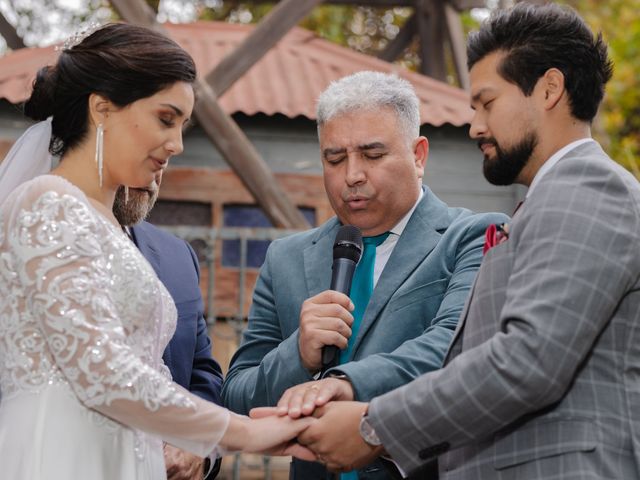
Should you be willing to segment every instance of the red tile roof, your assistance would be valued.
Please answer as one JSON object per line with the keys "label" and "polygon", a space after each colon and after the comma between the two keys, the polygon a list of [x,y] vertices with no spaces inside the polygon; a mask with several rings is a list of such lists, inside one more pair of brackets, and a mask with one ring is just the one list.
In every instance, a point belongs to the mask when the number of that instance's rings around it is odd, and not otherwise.
{"label": "red tile roof", "polygon": [[[223,108],[230,114],[241,112],[250,116],[260,112],[269,115],[282,114],[292,118],[301,115],[315,120],[315,101],[331,81],[361,70],[372,70],[395,73],[413,83],[421,103],[421,113],[422,123],[437,126],[447,123],[459,126],[469,123],[472,117],[467,92],[419,74],[411,72],[401,67],[329,42],[302,28],[294,28],[269,52],[223,95],[220,100]],[[214,22],[197,22],[189,24],[167,24],[166,28],[172,37],[194,56],[200,74],[204,75],[214,67],[220,59],[238,45],[252,30],[252,26]],[[13,103],[18,103],[28,98],[32,81],[38,68],[54,61],[57,55],[53,47],[20,49],[0,58],[0,98],[4,98]]]}

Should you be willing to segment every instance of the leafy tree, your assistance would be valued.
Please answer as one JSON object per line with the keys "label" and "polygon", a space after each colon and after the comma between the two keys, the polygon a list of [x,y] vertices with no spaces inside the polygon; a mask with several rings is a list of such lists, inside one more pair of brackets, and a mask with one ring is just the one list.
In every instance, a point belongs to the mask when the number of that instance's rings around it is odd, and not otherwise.
{"label": "leafy tree", "polygon": [[76,7],[71,7],[67,3],[57,0],[42,1],[32,0],[13,0],[8,3],[0,2],[0,9],[5,17],[15,26],[18,34],[24,41],[27,46],[47,45],[68,38],[71,33],[79,31],[93,23],[102,24],[114,18],[113,13],[105,0],[85,0]]}
{"label": "leafy tree", "polygon": [[[301,22],[301,26],[314,32],[321,37],[338,44],[349,47],[366,54],[374,55],[385,47],[389,41],[393,39],[411,14],[411,8],[380,8],[340,5],[319,5],[310,15]],[[198,17],[202,19],[228,21],[235,23],[256,23],[272,9],[275,4],[253,4],[249,2],[238,2],[228,1],[218,3],[217,5],[203,8]]]}
{"label": "leafy tree", "polygon": [[[610,47],[610,53],[615,65],[614,76],[607,88],[607,94],[600,113],[594,125],[594,132],[599,141],[605,145],[613,158],[640,177],[640,81],[637,74],[640,70],[640,14],[640,0],[558,0],[573,7],[584,17],[594,30],[602,32]],[[302,26],[315,32],[323,38],[368,54],[374,55],[385,47],[388,42],[393,39],[413,11],[409,8],[395,8],[391,9],[349,6],[322,5],[317,8],[302,22]],[[270,5],[219,1],[217,6],[208,8],[202,15],[206,18],[246,23],[259,21],[270,9]],[[419,60],[415,42],[407,50],[399,62],[408,68],[416,70]],[[478,27],[478,19],[466,12],[462,17],[464,29],[467,32]],[[496,8],[501,2],[488,0],[486,5]]]}
{"label": "leafy tree", "polygon": [[608,85],[606,95],[596,128],[596,132],[600,140],[608,144],[608,151],[614,159],[629,169],[640,179],[640,82],[638,75],[640,66],[640,0],[608,0],[604,2],[600,0],[566,0],[565,2],[578,10],[596,31],[601,31],[609,46],[610,55],[614,63],[614,76]]}
{"label": "leafy tree", "polygon": [[[615,65],[614,77],[608,86],[604,104],[594,127],[596,137],[606,145],[613,158],[635,173],[640,179],[640,86],[637,73],[640,68],[640,0],[556,0],[575,7],[594,29],[602,31],[610,46],[610,53]],[[395,37],[412,13],[411,8],[380,8],[339,5],[320,5],[302,22],[302,26],[313,31],[325,39],[367,54],[376,55]],[[84,0],[78,8],[70,8],[59,0],[14,0],[7,5],[0,0],[0,8],[5,16],[13,22],[27,45],[44,45],[63,39],[94,21],[103,22],[117,18],[107,0]],[[217,20],[238,23],[255,23],[264,17],[276,3],[255,3],[235,0],[145,0],[156,10],[161,21]],[[398,61],[401,65],[415,70],[419,63],[417,42],[413,42]],[[465,32],[478,27],[477,17],[466,13],[462,16]],[[504,0],[487,0],[487,5],[494,8],[500,4],[509,3]]]}

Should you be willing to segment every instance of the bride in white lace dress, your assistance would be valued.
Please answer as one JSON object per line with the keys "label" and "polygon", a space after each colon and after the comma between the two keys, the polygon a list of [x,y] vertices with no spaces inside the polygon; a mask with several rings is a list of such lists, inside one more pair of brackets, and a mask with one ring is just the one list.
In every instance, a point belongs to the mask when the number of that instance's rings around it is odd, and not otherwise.
{"label": "bride in white lace dress", "polygon": [[[165,479],[162,441],[205,457],[218,446],[233,450],[311,455],[290,441],[312,420],[293,421],[288,417],[268,417],[256,421],[233,414],[186,391],[173,382],[160,357],[175,328],[176,310],[171,298],[147,262],[121,230],[110,210],[118,185],[141,187],[152,185],[172,155],[182,152],[182,126],[193,110],[195,69],[191,58],[173,42],[147,29],[125,25],[108,25],[90,35],[79,44],[63,51],[55,67],[41,69],[25,112],[41,122],[24,135],[0,166],[0,443],[0,468],[2,479]],[[34,176],[49,169],[49,138],[52,152],[62,155],[60,163],[50,174]]]}

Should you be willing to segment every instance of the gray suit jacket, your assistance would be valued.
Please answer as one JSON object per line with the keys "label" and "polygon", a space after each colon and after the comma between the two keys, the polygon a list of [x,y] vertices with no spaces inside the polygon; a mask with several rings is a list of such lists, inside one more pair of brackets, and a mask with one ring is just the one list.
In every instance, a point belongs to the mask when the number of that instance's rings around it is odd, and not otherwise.
{"label": "gray suit jacket", "polygon": [[[490,223],[507,221],[507,217],[500,214],[473,215],[469,210],[449,208],[427,189],[423,198],[412,215],[379,279],[363,319],[352,353],[352,361],[339,367],[351,379],[357,399],[365,401],[411,381],[423,373],[440,368],[468,293],[482,258],[483,233]],[[270,246],[255,288],[248,326],[239,349],[234,356],[223,389],[223,400],[230,409],[243,413],[256,406],[275,405],[287,388],[313,379],[302,365],[298,349],[298,333],[300,309],[304,300],[330,287],[333,242],[340,224],[335,218],[318,228],[275,241]],[[316,467],[297,465],[293,476],[302,479],[325,478]],[[387,478],[379,465],[362,470],[360,478]]]}
{"label": "gray suit jacket", "polygon": [[509,241],[491,249],[485,257],[442,370],[427,374],[406,386],[373,400],[369,411],[372,421],[386,448],[405,470],[411,471],[441,454],[439,461],[441,479],[640,479],[640,185],[629,173],[609,159],[596,143],[587,143],[571,151],[545,175],[513,219]]}

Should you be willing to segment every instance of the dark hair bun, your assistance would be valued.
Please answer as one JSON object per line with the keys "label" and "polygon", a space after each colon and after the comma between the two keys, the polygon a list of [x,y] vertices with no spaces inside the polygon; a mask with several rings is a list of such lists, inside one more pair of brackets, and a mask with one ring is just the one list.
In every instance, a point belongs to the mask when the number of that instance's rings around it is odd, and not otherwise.
{"label": "dark hair bun", "polygon": [[43,121],[54,113],[54,99],[56,80],[55,67],[51,66],[45,66],[39,70],[33,84],[33,90],[31,96],[24,104],[24,114],[29,117],[37,121]]}
{"label": "dark hair bun", "polygon": [[43,68],[38,72],[31,97],[24,105],[25,116],[40,121],[52,116],[52,138],[50,149],[51,154],[61,156],[81,143],[89,130],[88,99],[92,93],[97,93],[108,99],[118,107],[123,107],[143,98],[149,97],[179,81],[193,83],[196,77],[196,69],[192,58],[177,43],[160,33],[150,29],[129,24],[113,23],[100,28],[83,39],[80,43],[62,51],[55,65]]}

